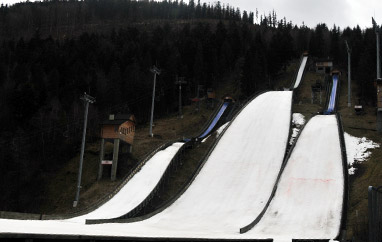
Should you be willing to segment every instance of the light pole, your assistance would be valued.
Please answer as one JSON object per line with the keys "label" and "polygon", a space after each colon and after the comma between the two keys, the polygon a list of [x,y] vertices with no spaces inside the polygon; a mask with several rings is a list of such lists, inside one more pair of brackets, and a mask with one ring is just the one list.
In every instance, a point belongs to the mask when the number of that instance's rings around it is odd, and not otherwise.
{"label": "light pole", "polygon": [[381,83],[379,83],[381,79],[380,60],[379,45],[379,38],[380,28],[376,23],[373,17],[372,18],[372,22],[376,35],[377,53],[377,80],[376,78],[377,86],[377,131],[378,133],[382,133],[382,114],[380,100],[380,95],[381,97],[380,91],[382,88],[382,87]]}
{"label": "light pole", "polygon": [[179,118],[183,118],[182,111],[182,104],[181,93],[182,87],[181,89],[182,84],[188,84],[186,83],[188,82],[184,81],[184,77],[179,77],[179,79],[177,75],[176,79],[178,79],[175,82],[176,85],[179,85]]}
{"label": "light pole", "polygon": [[376,36],[377,52],[377,79],[381,78],[380,60],[380,52],[379,48],[380,44],[378,43],[380,43],[379,38],[380,28],[376,23],[373,17],[372,16],[372,20],[373,26],[375,30]]}
{"label": "light pole", "polygon": [[349,46],[347,41],[345,41],[347,49],[348,57],[348,107],[351,107],[351,48]]}
{"label": "light pole", "polygon": [[82,170],[83,164],[83,160],[85,145],[86,134],[87,124],[87,119],[88,113],[89,103],[93,103],[97,100],[93,97],[92,97],[85,92],[83,96],[79,99],[84,100],[85,104],[84,125],[83,132],[81,148],[80,161],[78,176],[77,190],[75,199],[73,203],[73,207],[77,207],[79,199],[80,192],[81,186]]}
{"label": "light pole", "polygon": [[154,107],[155,90],[156,84],[156,76],[161,74],[161,70],[159,69],[154,65],[150,70],[154,75],[153,89],[152,102],[151,112],[150,125],[149,135],[152,137],[153,137],[152,128],[153,123]]}

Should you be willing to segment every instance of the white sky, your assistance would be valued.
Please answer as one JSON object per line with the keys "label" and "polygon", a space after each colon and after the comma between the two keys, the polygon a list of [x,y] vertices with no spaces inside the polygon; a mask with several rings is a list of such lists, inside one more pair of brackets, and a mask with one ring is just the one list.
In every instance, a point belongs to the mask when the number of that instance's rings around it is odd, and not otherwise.
{"label": "white sky", "polygon": [[[361,28],[370,27],[372,26],[371,17],[374,16],[378,24],[382,25],[382,0],[221,0],[221,3],[228,4],[235,7],[239,7],[241,11],[245,10],[255,12],[256,8],[258,9],[260,15],[265,13],[267,16],[270,11],[275,10],[279,19],[286,17],[288,21],[290,20],[299,26],[304,22],[308,27],[315,27],[317,23],[326,23],[330,29],[335,24],[343,29],[348,26],[353,27],[358,24]],[[7,4],[13,4],[21,0],[0,0],[0,3]],[[201,0],[201,2],[217,2],[214,0],[209,1],[205,0]],[[188,0],[183,1],[188,2]]]}
{"label": "white sky", "polygon": [[274,9],[277,14],[279,19],[285,16],[287,21],[292,20],[293,23],[299,26],[304,22],[308,27],[314,27],[319,23],[326,23],[330,29],[335,24],[343,29],[348,26],[353,27],[358,24],[361,28],[370,27],[372,26],[371,17],[375,16],[376,21],[380,25],[382,22],[382,0],[221,0],[222,3],[228,3],[233,6],[238,7],[243,11],[244,10],[255,12],[257,7],[259,14],[267,14]]}

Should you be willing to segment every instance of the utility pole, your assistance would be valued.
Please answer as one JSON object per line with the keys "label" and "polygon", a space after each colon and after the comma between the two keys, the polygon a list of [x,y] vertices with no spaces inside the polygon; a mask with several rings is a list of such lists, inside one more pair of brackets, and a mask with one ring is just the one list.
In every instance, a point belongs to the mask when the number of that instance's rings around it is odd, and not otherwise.
{"label": "utility pole", "polygon": [[379,79],[381,78],[381,74],[380,59],[380,49],[379,51],[380,45],[379,36],[380,30],[380,26],[377,25],[373,17],[372,16],[372,20],[373,26],[375,30],[376,36],[377,52],[377,79]]}
{"label": "utility pole", "polygon": [[349,46],[347,41],[345,41],[347,49],[348,57],[348,107],[351,107],[351,48]]}
{"label": "utility pole", "polygon": [[83,164],[83,160],[85,145],[86,134],[87,124],[87,119],[88,113],[89,103],[93,103],[97,100],[93,97],[92,97],[85,92],[83,96],[79,99],[84,100],[85,104],[84,125],[83,132],[81,148],[80,161],[78,176],[77,190],[75,199],[73,203],[73,207],[77,207],[79,199],[81,186],[82,170]]}
{"label": "utility pole", "polygon": [[182,77],[179,77],[179,79],[177,75],[175,83],[177,85],[179,85],[179,118],[183,118],[182,111],[182,97],[181,99],[182,87],[181,89],[182,84],[187,84],[187,82],[183,80],[186,78]]}
{"label": "utility pole", "polygon": [[152,102],[151,112],[150,125],[149,135],[152,137],[153,137],[152,128],[153,123],[154,107],[155,90],[156,84],[156,76],[161,74],[161,70],[159,69],[154,65],[150,70],[154,75],[153,89]]}
{"label": "utility pole", "polygon": [[377,132],[381,134],[382,132],[382,107],[381,105],[382,103],[380,102],[382,89],[381,77],[380,62],[380,55],[379,44],[380,46],[379,39],[380,27],[377,25],[373,17],[372,18],[372,23],[376,34],[377,54],[377,77],[376,81],[377,87]]}

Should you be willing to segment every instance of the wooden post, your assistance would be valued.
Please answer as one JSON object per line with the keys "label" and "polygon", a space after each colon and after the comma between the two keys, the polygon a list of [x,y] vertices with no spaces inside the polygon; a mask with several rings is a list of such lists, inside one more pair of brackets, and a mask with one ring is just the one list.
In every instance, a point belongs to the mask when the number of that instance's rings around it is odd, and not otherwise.
{"label": "wooden post", "polygon": [[98,179],[99,181],[102,177],[103,171],[103,167],[102,162],[104,158],[104,151],[105,143],[105,139],[101,139],[100,155],[99,168],[97,181]]}
{"label": "wooden post", "polygon": [[113,156],[112,168],[111,175],[111,179],[112,181],[116,180],[117,167],[118,161],[119,148],[120,140],[118,139],[114,139],[114,143]]}

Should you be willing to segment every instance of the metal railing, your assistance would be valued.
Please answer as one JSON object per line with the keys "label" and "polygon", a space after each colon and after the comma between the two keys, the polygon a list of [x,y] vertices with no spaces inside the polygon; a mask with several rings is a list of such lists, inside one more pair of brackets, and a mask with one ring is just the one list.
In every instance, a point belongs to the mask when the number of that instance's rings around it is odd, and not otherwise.
{"label": "metal railing", "polygon": [[369,242],[381,242],[382,240],[382,185],[377,188],[373,187],[374,186],[369,186],[368,191],[368,207],[369,229]]}

